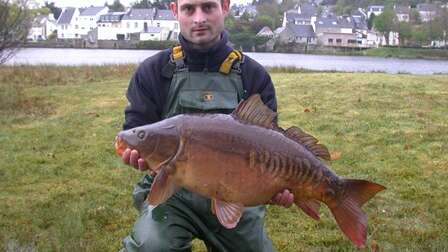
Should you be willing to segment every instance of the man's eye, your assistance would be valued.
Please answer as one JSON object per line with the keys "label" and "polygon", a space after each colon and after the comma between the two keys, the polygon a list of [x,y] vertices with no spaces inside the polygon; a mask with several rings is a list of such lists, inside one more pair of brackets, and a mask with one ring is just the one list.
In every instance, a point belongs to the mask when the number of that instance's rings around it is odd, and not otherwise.
{"label": "man's eye", "polygon": [[187,6],[183,8],[184,12],[191,13],[193,12],[193,7],[189,6]]}
{"label": "man's eye", "polygon": [[211,11],[213,6],[211,5],[204,5],[202,8],[204,12],[210,12]]}

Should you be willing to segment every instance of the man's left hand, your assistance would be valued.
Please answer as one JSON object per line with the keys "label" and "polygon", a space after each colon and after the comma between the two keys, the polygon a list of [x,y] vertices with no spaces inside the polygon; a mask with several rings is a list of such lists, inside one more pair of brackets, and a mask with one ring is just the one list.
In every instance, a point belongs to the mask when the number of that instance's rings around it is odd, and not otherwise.
{"label": "man's left hand", "polygon": [[273,197],[269,203],[275,205],[279,205],[288,208],[294,203],[294,195],[287,189],[283,190],[285,191],[280,192]]}

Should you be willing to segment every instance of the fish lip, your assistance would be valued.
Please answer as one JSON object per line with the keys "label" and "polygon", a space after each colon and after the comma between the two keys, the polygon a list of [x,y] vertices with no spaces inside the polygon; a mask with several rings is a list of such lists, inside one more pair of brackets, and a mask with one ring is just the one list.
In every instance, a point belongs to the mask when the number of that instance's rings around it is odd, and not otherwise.
{"label": "fish lip", "polygon": [[124,152],[128,147],[128,145],[121,137],[117,135],[115,139],[115,143],[114,144],[116,152],[117,155],[122,156]]}

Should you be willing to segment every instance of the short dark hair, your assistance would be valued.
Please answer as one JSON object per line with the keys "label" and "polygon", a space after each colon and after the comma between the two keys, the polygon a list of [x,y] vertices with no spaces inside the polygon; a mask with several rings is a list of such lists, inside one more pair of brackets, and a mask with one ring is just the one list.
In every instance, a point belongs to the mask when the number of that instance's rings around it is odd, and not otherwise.
{"label": "short dark hair", "polygon": [[[224,0],[220,0],[221,5],[223,5]],[[172,1],[177,3],[176,4],[178,3],[178,0],[174,0]],[[231,0],[229,0],[229,1],[230,1]]]}

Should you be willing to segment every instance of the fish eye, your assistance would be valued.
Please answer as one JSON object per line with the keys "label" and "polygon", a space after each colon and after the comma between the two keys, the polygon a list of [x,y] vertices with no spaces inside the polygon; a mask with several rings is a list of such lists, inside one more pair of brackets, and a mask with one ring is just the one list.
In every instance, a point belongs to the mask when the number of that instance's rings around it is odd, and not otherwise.
{"label": "fish eye", "polygon": [[137,137],[141,139],[145,139],[144,138],[146,134],[145,131],[142,130],[137,133]]}

